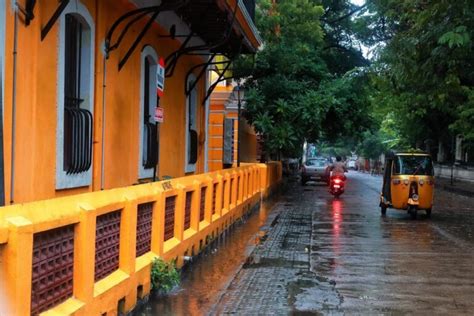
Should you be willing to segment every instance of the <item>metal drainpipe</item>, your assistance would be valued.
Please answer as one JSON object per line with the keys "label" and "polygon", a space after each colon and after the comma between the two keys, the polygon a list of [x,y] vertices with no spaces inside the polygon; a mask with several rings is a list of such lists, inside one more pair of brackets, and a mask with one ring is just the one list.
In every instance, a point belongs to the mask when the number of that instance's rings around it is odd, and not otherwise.
{"label": "metal drainpipe", "polygon": [[2,70],[3,64],[3,60],[0,60],[0,206],[5,206],[5,187],[4,182],[5,184],[4,171],[4,123],[3,119],[4,119],[3,113],[4,109],[3,94],[3,74]]}
{"label": "metal drainpipe", "polygon": [[104,190],[105,180],[105,126],[105,118],[106,96],[106,57],[104,54],[103,63],[103,84],[102,89],[103,87],[102,108],[102,135],[101,144],[102,142],[101,148],[102,146],[101,153],[101,190]]}
{"label": "metal drainpipe", "polygon": [[[206,99],[205,106],[205,134],[204,155],[204,172],[206,173],[209,171],[208,164],[209,157],[208,159],[209,143],[208,141],[209,137],[209,105],[210,101]],[[205,87],[205,92],[208,89],[210,80],[209,75],[209,69],[206,69],[205,80],[206,80]]]}
{"label": "metal drainpipe", "polygon": [[11,166],[10,189],[10,204],[14,204],[14,182],[15,160],[15,138],[16,106],[16,81],[17,71],[16,67],[17,63],[17,51],[18,25],[18,5],[19,4],[15,3],[14,16],[14,36],[13,59],[13,72],[12,95],[12,127],[11,134],[12,132],[11,141]]}
{"label": "metal drainpipe", "polygon": [[240,167],[241,157],[241,111],[241,100],[240,91],[241,87],[240,84],[240,80],[237,84],[238,92],[238,123],[237,132],[238,136],[237,147],[238,145],[237,152],[237,167]]}

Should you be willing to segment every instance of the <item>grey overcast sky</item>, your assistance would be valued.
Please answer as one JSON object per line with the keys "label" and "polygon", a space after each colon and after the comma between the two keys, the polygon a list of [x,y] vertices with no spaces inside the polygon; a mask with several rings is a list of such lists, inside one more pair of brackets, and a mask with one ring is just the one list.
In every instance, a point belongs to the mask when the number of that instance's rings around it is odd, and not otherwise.
{"label": "grey overcast sky", "polygon": [[361,6],[361,5],[365,4],[365,0],[351,0],[351,2],[357,5]]}

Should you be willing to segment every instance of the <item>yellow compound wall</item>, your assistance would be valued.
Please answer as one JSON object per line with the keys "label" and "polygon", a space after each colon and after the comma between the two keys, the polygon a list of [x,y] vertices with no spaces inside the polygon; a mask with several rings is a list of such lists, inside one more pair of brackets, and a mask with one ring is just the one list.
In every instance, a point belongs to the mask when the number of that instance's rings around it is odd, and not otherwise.
{"label": "yellow compound wall", "polygon": [[[165,181],[64,197],[0,208],[0,315],[30,315],[32,305],[32,285],[33,263],[36,257],[49,261],[48,254],[33,253],[35,241],[39,234],[69,225],[73,227],[72,295],[46,311],[41,315],[115,315],[119,305],[126,311],[131,310],[139,298],[150,292],[150,269],[152,260],[156,257],[176,261],[179,267],[183,264],[183,257],[196,254],[205,247],[209,240],[216,237],[235,221],[266,197],[281,180],[281,163],[263,164],[247,164],[240,167]],[[98,217],[120,211],[120,228],[118,268],[99,280],[95,280],[96,248],[96,225]],[[152,202],[151,231],[151,250],[140,256],[136,257],[137,227],[137,210],[139,205]],[[165,240],[165,209],[166,199],[175,195],[174,219],[172,223],[172,238]],[[185,229],[185,208],[187,192],[193,192],[190,207],[189,228]],[[204,219],[200,221],[201,201],[201,189],[205,188]]]}

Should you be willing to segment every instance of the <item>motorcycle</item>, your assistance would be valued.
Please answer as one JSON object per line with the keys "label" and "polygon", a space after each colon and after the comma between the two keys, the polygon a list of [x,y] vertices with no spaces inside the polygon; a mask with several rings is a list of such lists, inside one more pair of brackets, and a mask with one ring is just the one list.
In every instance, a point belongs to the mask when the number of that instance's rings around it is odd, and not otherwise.
{"label": "motorcycle", "polygon": [[344,193],[346,177],[343,175],[337,175],[335,176],[331,176],[329,187],[329,190],[332,195],[336,198],[340,196],[340,195]]}

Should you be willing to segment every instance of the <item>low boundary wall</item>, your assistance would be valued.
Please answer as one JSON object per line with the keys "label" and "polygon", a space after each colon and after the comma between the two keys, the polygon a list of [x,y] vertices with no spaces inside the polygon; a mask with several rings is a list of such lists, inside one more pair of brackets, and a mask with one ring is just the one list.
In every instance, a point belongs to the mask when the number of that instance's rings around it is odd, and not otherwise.
{"label": "low boundary wall", "polygon": [[176,261],[179,267],[183,264],[183,257],[195,255],[234,222],[271,193],[281,180],[281,164],[276,162],[265,164],[250,164],[235,168],[159,182],[4,207],[0,208],[0,315],[110,315],[130,311],[138,300],[150,292],[150,270],[152,260],[156,257]]}
{"label": "low boundary wall", "polygon": [[470,167],[465,167],[454,165],[455,166],[441,165],[435,165],[435,176],[443,178],[451,178],[451,173],[453,176],[453,178],[459,180],[463,181],[474,182],[474,168]]}

